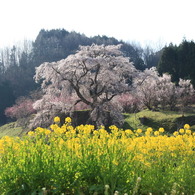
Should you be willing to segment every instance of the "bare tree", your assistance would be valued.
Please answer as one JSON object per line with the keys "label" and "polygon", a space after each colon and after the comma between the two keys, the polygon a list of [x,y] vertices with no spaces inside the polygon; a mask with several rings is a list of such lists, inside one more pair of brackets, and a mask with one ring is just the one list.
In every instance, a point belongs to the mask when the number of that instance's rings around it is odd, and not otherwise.
{"label": "bare tree", "polygon": [[[61,111],[62,112],[71,110],[74,106],[80,102],[84,103],[90,107],[90,120],[97,125],[105,125],[105,113],[109,112],[114,119],[115,115],[120,121],[119,113],[115,108],[117,107],[112,104],[112,99],[116,96],[130,90],[131,86],[130,85],[132,78],[136,76],[137,71],[128,58],[123,56],[123,54],[120,50],[121,45],[113,45],[105,46],[103,45],[99,46],[94,44],[90,46],[80,46],[80,47],[76,54],[68,56],[67,58],[57,62],[48,63],[48,62],[42,64],[36,68],[36,73],[35,78],[36,82],[41,81],[41,87],[45,94],[42,99],[35,103],[35,107],[39,110],[33,122],[36,123],[36,120],[46,112],[48,116],[51,111],[51,98],[58,97],[68,98],[69,97],[75,97],[73,102],[71,100],[71,106],[68,104],[61,106],[53,101],[52,105],[52,109],[55,109],[55,106],[58,107],[57,112]],[[47,107],[48,112],[45,111]]]}

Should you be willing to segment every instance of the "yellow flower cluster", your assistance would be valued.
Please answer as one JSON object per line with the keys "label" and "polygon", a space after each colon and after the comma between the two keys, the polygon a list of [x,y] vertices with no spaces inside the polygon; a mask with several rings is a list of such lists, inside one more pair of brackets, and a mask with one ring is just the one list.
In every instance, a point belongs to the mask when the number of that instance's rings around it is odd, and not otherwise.
{"label": "yellow flower cluster", "polygon": [[[71,124],[71,118],[69,117],[65,119],[65,123],[61,126],[59,126],[60,121],[60,117],[55,117],[54,122],[49,129],[39,127],[32,131],[28,132],[28,139],[29,143],[38,136],[41,144],[46,148],[48,148],[55,145],[58,150],[62,150],[65,148],[71,151],[77,158],[81,158],[85,155],[94,154],[97,159],[101,160],[101,156],[110,153],[114,154],[113,155],[112,161],[114,165],[119,165],[121,156],[129,155],[134,156],[131,160],[142,164],[145,166],[150,166],[154,161],[162,156],[168,155],[174,157],[182,156],[183,160],[194,153],[195,143],[195,134],[190,130],[190,126],[186,124],[183,129],[174,132],[173,135],[169,136],[165,133],[164,128],[160,128],[156,131],[151,128],[147,128],[144,132],[142,129],[132,130],[128,129],[124,130],[120,129],[113,125],[110,128],[109,133],[102,125],[99,129],[95,129],[93,125],[81,125],[74,128]],[[10,138],[6,136],[0,140],[0,154],[5,153],[7,147],[12,147],[17,150],[24,141],[17,138]],[[115,154],[120,153],[120,158]]]}
{"label": "yellow flower cluster", "polygon": [[[56,123],[60,123],[61,119],[60,121],[60,117],[56,116],[54,119],[55,124]],[[65,123],[71,123],[72,119],[70,117],[66,117],[65,119]]]}

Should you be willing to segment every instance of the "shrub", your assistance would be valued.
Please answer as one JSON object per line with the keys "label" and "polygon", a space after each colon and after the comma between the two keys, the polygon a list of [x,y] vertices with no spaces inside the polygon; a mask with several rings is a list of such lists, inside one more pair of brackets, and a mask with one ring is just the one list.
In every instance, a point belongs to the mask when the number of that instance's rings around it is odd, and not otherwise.
{"label": "shrub", "polygon": [[34,104],[33,100],[25,97],[23,97],[19,98],[16,102],[16,104],[11,107],[6,108],[5,110],[5,114],[6,116],[14,119],[18,119],[22,118],[27,117],[32,114],[35,113],[35,109],[33,107],[33,102]]}

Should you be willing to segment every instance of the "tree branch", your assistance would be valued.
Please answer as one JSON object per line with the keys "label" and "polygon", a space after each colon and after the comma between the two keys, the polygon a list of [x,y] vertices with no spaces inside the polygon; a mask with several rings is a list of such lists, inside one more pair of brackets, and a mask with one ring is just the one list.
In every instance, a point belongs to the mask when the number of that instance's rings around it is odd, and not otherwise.
{"label": "tree branch", "polygon": [[61,79],[68,81],[71,85],[75,91],[77,95],[81,100],[82,101],[86,104],[89,105],[93,104],[92,103],[86,99],[84,97],[81,93],[79,89],[78,82],[77,82],[76,86],[73,81],[74,80],[68,79],[63,77],[61,73],[52,66],[52,69],[58,74],[63,78]]}

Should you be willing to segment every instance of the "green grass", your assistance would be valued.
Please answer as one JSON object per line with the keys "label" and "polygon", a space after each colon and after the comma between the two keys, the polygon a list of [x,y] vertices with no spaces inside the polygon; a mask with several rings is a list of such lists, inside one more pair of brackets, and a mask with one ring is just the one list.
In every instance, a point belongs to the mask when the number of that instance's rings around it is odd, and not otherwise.
{"label": "green grass", "polygon": [[183,125],[187,123],[191,125],[191,129],[194,130],[195,130],[195,114],[193,113],[187,113],[183,118],[181,114],[177,112],[165,111],[158,112],[154,111],[144,110],[140,112],[132,114],[125,114],[125,121],[124,128],[129,128],[133,130],[138,128],[145,129],[149,127],[152,127],[153,129],[157,129],[161,127],[166,128],[164,129],[168,132],[172,132],[183,127]]}
{"label": "green grass", "polygon": [[0,138],[4,136],[20,136],[24,133],[24,129],[22,127],[18,127],[16,124],[16,122],[12,122],[7,124],[6,124],[2,126],[0,126]]}

